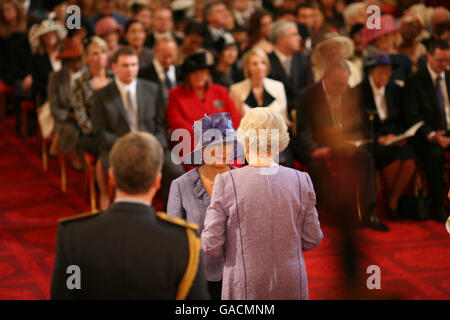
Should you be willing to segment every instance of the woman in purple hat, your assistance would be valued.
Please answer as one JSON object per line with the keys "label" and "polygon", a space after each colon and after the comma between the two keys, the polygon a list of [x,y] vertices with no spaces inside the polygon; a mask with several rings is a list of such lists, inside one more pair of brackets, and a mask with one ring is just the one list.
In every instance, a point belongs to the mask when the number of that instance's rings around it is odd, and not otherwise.
{"label": "woman in purple hat", "polygon": [[[199,142],[197,146],[191,154],[185,157],[190,163],[198,166],[198,167],[186,173],[172,182],[170,190],[167,208],[167,212],[169,216],[178,217],[199,225],[199,232],[203,231],[203,225],[205,218],[206,210],[210,203],[215,177],[219,174],[234,169],[226,163],[239,157],[236,135],[232,124],[230,115],[227,113],[218,113],[207,116],[195,122],[193,127],[195,132],[196,138]],[[223,262],[222,258],[218,259],[213,257],[207,256],[204,261],[209,291],[212,299],[219,300],[221,295]],[[212,137],[216,132],[217,138],[213,140]]]}
{"label": "woman in purple hat", "polygon": [[303,251],[313,249],[319,245],[323,237],[318,218],[314,189],[309,174],[279,165],[275,161],[279,152],[288,146],[289,136],[285,122],[280,114],[267,108],[255,108],[246,113],[238,130],[238,142],[243,143],[248,166],[220,174],[216,176],[210,205],[207,210],[202,235],[202,249],[210,256],[225,259],[223,273],[222,299],[238,300],[287,299],[308,299],[308,290],[307,277]]}

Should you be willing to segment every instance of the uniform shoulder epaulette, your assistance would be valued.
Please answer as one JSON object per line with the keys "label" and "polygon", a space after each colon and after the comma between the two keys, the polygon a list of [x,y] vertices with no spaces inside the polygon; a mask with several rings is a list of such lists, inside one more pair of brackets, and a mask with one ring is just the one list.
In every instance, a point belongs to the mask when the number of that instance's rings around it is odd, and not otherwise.
{"label": "uniform shoulder epaulette", "polygon": [[100,211],[95,211],[91,212],[88,212],[75,215],[67,217],[62,218],[57,221],[60,223],[64,223],[66,222],[78,220],[92,217],[96,216],[102,212]]}
{"label": "uniform shoulder epaulette", "polygon": [[156,212],[157,217],[161,219],[162,220],[181,226],[187,228],[194,230],[194,231],[198,229],[198,225],[193,223],[190,223],[185,220],[180,218],[172,217],[168,216],[167,213],[161,211],[157,211],[159,212]]}

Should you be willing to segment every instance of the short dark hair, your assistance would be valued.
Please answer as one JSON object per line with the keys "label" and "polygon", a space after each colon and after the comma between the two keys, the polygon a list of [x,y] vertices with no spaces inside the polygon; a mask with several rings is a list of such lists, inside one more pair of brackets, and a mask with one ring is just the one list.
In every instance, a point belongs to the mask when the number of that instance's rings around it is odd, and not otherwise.
{"label": "short dark hair", "polygon": [[439,23],[434,26],[435,35],[436,35],[439,37],[443,34],[448,31],[450,31],[450,21],[446,21]]}
{"label": "short dark hair", "polygon": [[445,50],[449,50],[450,48],[450,47],[447,41],[443,40],[434,40],[429,43],[427,50],[427,51],[430,55],[434,55],[436,49]]}
{"label": "short dark hair", "polygon": [[116,50],[112,57],[111,58],[111,63],[117,63],[119,59],[120,56],[134,56],[138,57],[136,50],[129,46],[123,46]]}
{"label": "short dark hair", "polygon": [[365,26],[364,24],[356,24],[354,25],[353,25],[351,29],[349,34],[351,38],[357,34],[359,34]]}
{"label": "short dark hair", "polygon": [[203,11],[203,20],[206,21],[206,17],[211,13],[213,7],[217,5],[226,5],[221,1],[211,1],[206,4]]}
{"label": "short dark hair", "polygon": [[164,158],[162,147],[156,138],[149,133],[143,132],[131,132],[122,137],[117,140],[112,149],[109,156],[110,162],[117,188],[129,194],[143,194],[149,191],[155,180],[159,172],[161,172]]}
{"label": "short dark hair", "polygon": [[301,9],[305,8],[314,9],[313,5],[308,1],[306,2],[305,2],[298,4],[296,8],[295,9],[295,14],[298,15],[298,11]]}
{"label": "short dark hair", "polygon": [[133,24],[137,23],[141,24],[144,28],[145,29],[144,25],[141,21],[134,19],[130,19],[132,20],[128,20],[125,26],[124,31],[126,33],[127,33],[129,29]]}

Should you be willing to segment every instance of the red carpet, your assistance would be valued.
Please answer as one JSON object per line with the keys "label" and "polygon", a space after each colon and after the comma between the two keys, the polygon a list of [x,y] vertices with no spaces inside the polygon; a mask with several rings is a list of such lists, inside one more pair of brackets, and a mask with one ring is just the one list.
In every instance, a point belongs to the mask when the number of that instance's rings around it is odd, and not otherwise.
{"label": "red carpet", "polygon": [[[60,191],[57,160],[50,159],[48,172],[43,173],[35,142],[25,147],[21,141],[12,135],[12,128],[0,132],[0,299],[48,299],[53,264],[57,222],[58,218],[88,211],[89,207],[82,194],[83,174],[68,170],[68,192],[65,194]],[[378,265],[381,269],[381,290],[371,291],[383,297],[388,293],[407,299],[450,299],[450,237],[443,224],[431,220],[423,222],[405,221],[388,223],[391,231],[382,233],[366,229],[358,230],[359,272],[363,277],[359,284],[364,286],[367,278],[366,269],[369,265]],[[308,274],[310,299],[338,299],[346,297],[344,290],[345,278],[340,266],[340,252],[337,244],[339,237],[338,232],[327,224],[325,219],[321,219],[324,235],[324,240],[319,248],[305,254]]]}

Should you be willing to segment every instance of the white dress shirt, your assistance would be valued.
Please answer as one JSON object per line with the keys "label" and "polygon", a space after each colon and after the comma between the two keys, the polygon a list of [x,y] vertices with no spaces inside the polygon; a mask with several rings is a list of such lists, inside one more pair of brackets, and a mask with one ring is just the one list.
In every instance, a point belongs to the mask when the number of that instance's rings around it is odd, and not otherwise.
{"label": "white dress shirt", "polygon": [[385,86],[379,88],[375,85],[371,76],[369,76],[369,81],[374,99],[378,115],[381,121],[385,121],[386,120],[388,116],[387,109],[387,103],[385,95]]}
{"label": "white dress shirt", "polygon": [[218,29],[211,27],[213,26],[208,25],[208,28],[211,34],[214,41],[216,41],[220,39],[222,37],[225,32],[226,31],[222,28],[223,29]]}
{"label": "white dress shirt", "polygon": [[[131,107],[134,108],[136,116],[138,113],[138,105],[136,89],[137,87],[137,80],[135,79],[129,84],[128,85],[121,82],[119,78],[116,76],[115,81],[121,95],[122,101],[126,111],[127,111],[128,114],[128,108],[129,110],[127,95],[128,91],[130,91],[133,104]],[[134,131],[138,131],[138,122],[136,118],[136,124],[134,127],[131,122],[130,124],[131,130]]]}
{"label": "white dress shirt", "polygon": [[427,62],[427,68],[432,80],[434,85],[436,85],[436,80],[439,75],[441,78],[440,84],[444,99],[445,106],[445,110],[447,125],[447,130],[450,130],[450,106],[448,94],[446,85],[445,72],[443,72],[439,74],[435,73],[429,65]]}

